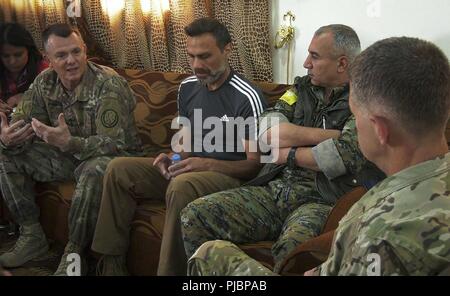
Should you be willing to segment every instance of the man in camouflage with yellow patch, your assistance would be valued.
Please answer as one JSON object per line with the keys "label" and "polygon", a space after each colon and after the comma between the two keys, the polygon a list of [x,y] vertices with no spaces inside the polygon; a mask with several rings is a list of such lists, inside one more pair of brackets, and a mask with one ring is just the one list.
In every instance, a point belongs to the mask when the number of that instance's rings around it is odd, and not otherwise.
{"label": "man in camouflage with yellow patch", "polygon": [[[432,43],[413,38],[401,37],[379,41],[364,51],[355,61],[350,72],[351,85],[350,106],[356,118],[359,144],[364,155],[382,169],[389,176],[372,189],[355,204],[341,221],[336,231],[329,259],[318,268],[307,273],[325,275],[450,275],[450,158],[445,131],[449,117],[450,101],[450,66],[446,55]],[[199,275],[274,275],[271,271],[246,255],[231,243],[222,241],[205,243],[189,261],[189,273]]]}
{"label": "man in camouflage with yellow patch", "polygon": [[79,33],[66,24],[55,24],[43,31],[44,50],[51,65],[50,69],[39,75],[24,96],[9,125],[4,114],[0,112],[1,120],[0,188],[7,205],[14,219],[20,226],[20,235],[13,249],[0,256],[0,263],[5,267],[17,267],[46,253],[48,249],[48,243],[39,222],[39,210],[35,202],[33,189],[35,182],[44,182],[70,180],[76,180],[77,184],[71,205],[69,216],[69,241],[56,274],[65,275],[68,264],[66,258],[69,253],[81,253],[92,238],[96,223],[102,188],[103,175],[109,161],[117,155],[135,155],[141,148],[134,121],[135,98],[126,81],[111,69],[86,61],[86,47]]}
{"label": "man in camouflage with yellow patch", "polygon": [[248,243],[269,240],[276,241],[272,248],[275,264],[274,271],[278,270],[282,261],[296,246],[320,233],[330,210],[338,198],[355,187],[374,182],[380,177],[378,170],[369,166],[358,148],[354,119],[351,115],[348,103],[348,66],[360,51],[360,44],[358,36],[350,27],[342,25],[328,25],[317,30],[310,44],[309,54],[303,66],[308,70],[308,76],[296,78],[294,87],[281,97],[275,106],[267,110],[260,118],[260,134],[272,148],[272,154],[278,154],[277,165],[267,163],[258,177],[243,187],[210,195],[190,203],[182,212],[181,216],[183,237],[186,252],[189,258],[201,244],[209,240],[223,239],[238,243]]}

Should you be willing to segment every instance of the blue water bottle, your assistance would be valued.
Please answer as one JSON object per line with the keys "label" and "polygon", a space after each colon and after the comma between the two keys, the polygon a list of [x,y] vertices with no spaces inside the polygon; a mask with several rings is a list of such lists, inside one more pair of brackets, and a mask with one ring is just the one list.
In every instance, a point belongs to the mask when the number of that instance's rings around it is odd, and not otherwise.
{"label": "blue water bottle", "polygon": [[176,154],[176,153],[172,155],[171,160],[171,164],[173,165],[181,161],[181,157],[180,154]]}

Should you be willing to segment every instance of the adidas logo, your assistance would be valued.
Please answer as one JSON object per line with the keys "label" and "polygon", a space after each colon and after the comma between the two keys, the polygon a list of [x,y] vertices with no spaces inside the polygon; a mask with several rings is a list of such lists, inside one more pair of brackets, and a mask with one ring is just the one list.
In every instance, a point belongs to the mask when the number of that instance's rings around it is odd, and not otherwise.
{"label": "adidas logo", "polygon": [[226,114],[220,118],[220,121],[225,122],[229,122],[229,119]]}

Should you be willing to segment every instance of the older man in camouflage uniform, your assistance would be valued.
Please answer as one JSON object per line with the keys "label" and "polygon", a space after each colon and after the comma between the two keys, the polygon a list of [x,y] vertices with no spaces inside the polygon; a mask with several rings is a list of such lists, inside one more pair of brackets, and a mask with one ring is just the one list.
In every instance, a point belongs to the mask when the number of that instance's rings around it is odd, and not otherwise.
{"label": "older man in camouflage uniform", "polygon": [[[39,210],[34,200],[33,188],[36,181],[41,182],[72,180],[77,181],[69,215],[69,241],[56,274],[65,275],[68,263],[66,259],[68,253],[81,253],[92,238],[95,227],[101,195],[103,174],[108,163],[113,157],[120,155],[132,155],[141,149],[134,122],[133,111],[135,107],[135,98],[126,81],[111,69],[88,62],[86,58],[86,48],[79,33],[66,24],[51,25],[43,34],[44,47],[52,68],[38,76],[33,84],[25,94],[22,102],[15,114],[9,127],[5,115],[0,113],[2,124],[1,128],[0,185],[6,203],[15,220],[20,226],[20,236],[12,250],[0,256],[0,263],[7,268],[19,266],[47,252],[48,246],[45,236],[39,222]],[[42,141],[36,139],[34,135],[38,136]]]}
{"label": "older man in camouflage uniform", "polygon": [[[317,269],[306,274],[340,275],[450,275],[450,197],[450,155],[445,134],[450,108],[450,67],[447,57],[435,45],[419,39],[402,37],[385,39],[376,43],[363,52],[356,60],[350,74],[352,92],[350,100],[351,109],[355,115],[359,141],[363,154],[380,167],[389,177],[372,189],[355,204],[339,224],[328,260]],[[274,275],[271,271],[250,258],[231,243],[223,241],[206,242],[189,261],[189,273],[199,275]]]}
{"label": "older man in camouflage uniform", "polygon": [[[331,208],[340,196],[351,189],[364,183],[364,178],[372,179],[376,177],[375,169],[366,168],[362,174],[355,175],[368,164],[358,149],[354,120],[348,107],[348,66],[360,50],[359,38],[352,29],[343,25],[331,25],[320,28],[315,34],[309,48],[309,55],[303,66],[308,69],[308,76],[296,78],[294,87],[281,97],[274,108],[268,110],[261,116],[261,133],[267,133],[270,143],[279,155],[278,160],[279,165],[275,167],[271,164],[266,165],[259,177],[241,188],[213,194],[190,203],[182,212],[182,230],[187,255],[191,256],[200,245],[208,240],[223,239],[239,243],[247,243],[265,240],[275,240],[272,250],[276,271],[285,257],[299,244],[319,234]],[[278,118],[279,125],[266,124],[265,118]],[[274,144],[276,136],[275,129],[279,130],[279,144]]]}

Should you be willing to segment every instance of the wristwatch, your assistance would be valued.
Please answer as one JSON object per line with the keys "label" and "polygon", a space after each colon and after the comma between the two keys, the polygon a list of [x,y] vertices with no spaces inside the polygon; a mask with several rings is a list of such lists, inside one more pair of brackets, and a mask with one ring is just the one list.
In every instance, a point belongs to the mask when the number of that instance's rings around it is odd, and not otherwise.
{"label": "wristwatch", "polygon": [[296,162],[296,152],[298,147],[292,147],[289,152],[287,158],[287,163],[288,167],[292,168],[293,169],[297,167]]}

